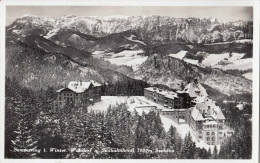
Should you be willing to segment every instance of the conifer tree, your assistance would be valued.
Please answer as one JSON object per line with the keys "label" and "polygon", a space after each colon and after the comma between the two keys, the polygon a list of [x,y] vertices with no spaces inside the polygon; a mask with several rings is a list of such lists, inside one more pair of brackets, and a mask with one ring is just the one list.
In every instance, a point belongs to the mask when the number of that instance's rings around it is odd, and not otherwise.
{"label": "conifer tree", "polygon": [[145,127],[144,125],[144,121],[143,116],[139,116],[139,120],[138,120],[136,129],[135,130],[135,153],[134,157],[137,158],[145,158],[145,154],[141,152],[138,152],[138,149],[144,148],[148,145],[149,141],[149,136],[144,127]]}
{"label": "conifer tree", "polygon": [[181,158],[187,159],[191,159],[194,158],[195,151],[196,147],[195,143],[193,142],[189,131],[188,135],[185,136],[184,142],[182,146],[181,153]]}
{"label": "conifer tree", "polygon": [[[18,116],[18,121],[17,128],[14,132],[16,136],[11,142],[12,142],[13,151],[16,157],[19,158],[30,158],[36,155],[35,149],[36,150],[37,148],[37,140],[35,140],[35,139],[32,132],[32,126],[30,120],[30,114],[28,113],[30,108],[29,107],[27,104],[24,104],[28,101],[21,102],[21,101],[17,103],[15,107],[15,112]],[[21,151],[21,150],[25,150],[26,151]]]}

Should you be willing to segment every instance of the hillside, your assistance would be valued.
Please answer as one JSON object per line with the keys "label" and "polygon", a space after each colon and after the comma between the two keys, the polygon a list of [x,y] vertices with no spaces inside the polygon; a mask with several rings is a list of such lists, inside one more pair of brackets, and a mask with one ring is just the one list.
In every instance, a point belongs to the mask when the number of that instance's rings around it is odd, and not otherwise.
{"label": "hillside", "polygon": [[[88,55],[88,53],[76,49],[70,53],[67,52],[68,47],[61,47],[50,41],[38,36],[34,37],[29,36],[22,40],[14,40],[7,42],[6,55],[6,73],[7,77],[16,78],[20,83],[22,85],[35,90],[45,89],[51,86],[57,89],[58,88],[65,85],[72,80],[94,80],[105,85],[103,92],[104,94],[115,95],[142,95],[144,87],[148,86],[146,82],[132,79],[117,71],[112,69],[122,68],[94,58]],[[133,88],[128,90],[129,87]]]}
{"label": "hillside", "polygon": [[233,75],[217,69],[207,68],[200,67],[186,62],[180,59],[166,56],[158,55],[155,54],[151,56],[141,65],[139,70],[135,72],[135,77],[139,79],[147,81],[153,84],[163,84],[176,89],[180,89],[182,82],[186,83],[192,79],[196,77],[200,77],[200,82],[204,84],[221,92],[226,95],[239,94],[247,93],[252,91],[252,82],[242,77]]}

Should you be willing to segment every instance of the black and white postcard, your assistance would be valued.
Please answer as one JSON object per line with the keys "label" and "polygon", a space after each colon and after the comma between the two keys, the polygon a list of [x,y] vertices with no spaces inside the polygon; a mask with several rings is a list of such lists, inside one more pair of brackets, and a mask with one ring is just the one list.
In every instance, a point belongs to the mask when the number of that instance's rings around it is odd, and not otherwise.
{"label": "black and white postcard", "polygon": [[200,6],[191,4],[184,6],[171,5],[159,6],[146,4],[142,6],[112,5],[61,5],[44,4],[32,5],[26,2],[26,5],[5,5],[4,41],[5,53],[0,56],[5,59],[4,86],[4,124],[1,132],[4,132],[4,160],[23,159],[128,159],[165,159],[177,161],[183,159],[214,159],[219,160],[234,159],[251,162],[257,161],[258,145],[258,88],[259,58],[253,49],[260,47],[255,43],[259,36],[255,35],[258,20],[254,19],[256,7],[252,4],[235,6],[230,5]]}

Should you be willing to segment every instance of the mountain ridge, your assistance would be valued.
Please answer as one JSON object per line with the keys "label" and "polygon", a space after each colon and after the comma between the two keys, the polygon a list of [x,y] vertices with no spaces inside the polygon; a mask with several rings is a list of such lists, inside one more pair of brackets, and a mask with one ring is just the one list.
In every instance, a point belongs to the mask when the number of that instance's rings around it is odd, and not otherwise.
{"label": "mountain ridge", "polygon": [[[25,17],[19,18],[7,27],[8,30],[15,30],[23,35],[29,32],[30,28],[39,29],[41,35],[45,36],[51,33],[53,35],[60,30],[68,29],[80,31],[82,33],[92,35],[98,37],[102,37],[114,33],[118,33],[129,30],[134,30],[140,33],[142,40],[163,41],[171,42],[173,40],[182,40],[186,42],[196,43],[211,42],[217,42],[237,39],[242,35],[247,33],[251,34],[251,31],[252,21],[235,21],[223,23],[217,20],[213,21],[205,18],[201,19],[197,18],[177,18],[166,16],[131,16],[123,19],[119,18],[103,19],[99,17],[90,17],[66,16],[54,18],[48,18],[36,16],[31,17],[26,15]],[[26,26],[27,30],[20,30]]]}

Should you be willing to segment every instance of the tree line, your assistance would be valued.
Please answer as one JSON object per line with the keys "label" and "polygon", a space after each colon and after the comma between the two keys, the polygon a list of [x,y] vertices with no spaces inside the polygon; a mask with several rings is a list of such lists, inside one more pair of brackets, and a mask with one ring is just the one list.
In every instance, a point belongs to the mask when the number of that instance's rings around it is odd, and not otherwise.
{"label": "tree line", "polygon": [[[180,136],[175,127],[171,126],[168,131],[166,131],[161,120],[159,113],[155,111],[140,114],[135,109],[132,113],[128,110],[128,106],[124,103],[111,106],[104,112],[99,112],[90,110],[86,107],[75,107],[69,104],[60,109],[52,105],[52,101],[55,100],[55,93],[51,87],[46,91],[36,94],[32,91],[20,86],[16,80],[6,79],[6,93],[5,144],[5,158],[69,158],[110,159],[114,158],[129,159],[149,159],[153,158],[160,159],[190,159],[251,158],[251,136],[245,128],[241,130],[234,131],[239,134],[232,137],[223,144],[219,152],[215,145],[214,150],[197,147],[190,133],[186,135],[184,139]],[[110,149],[133,149],[129,152],[114,152]],[[244,126],[250,125],[247,120],[235,119],[241,122],[238,124]],[[155,151],[169,149],[175,152],[157,152]],[[27,149],[27,152],[19,151],[19,149]],[[55,149],[59,149],[54,152]]]}

